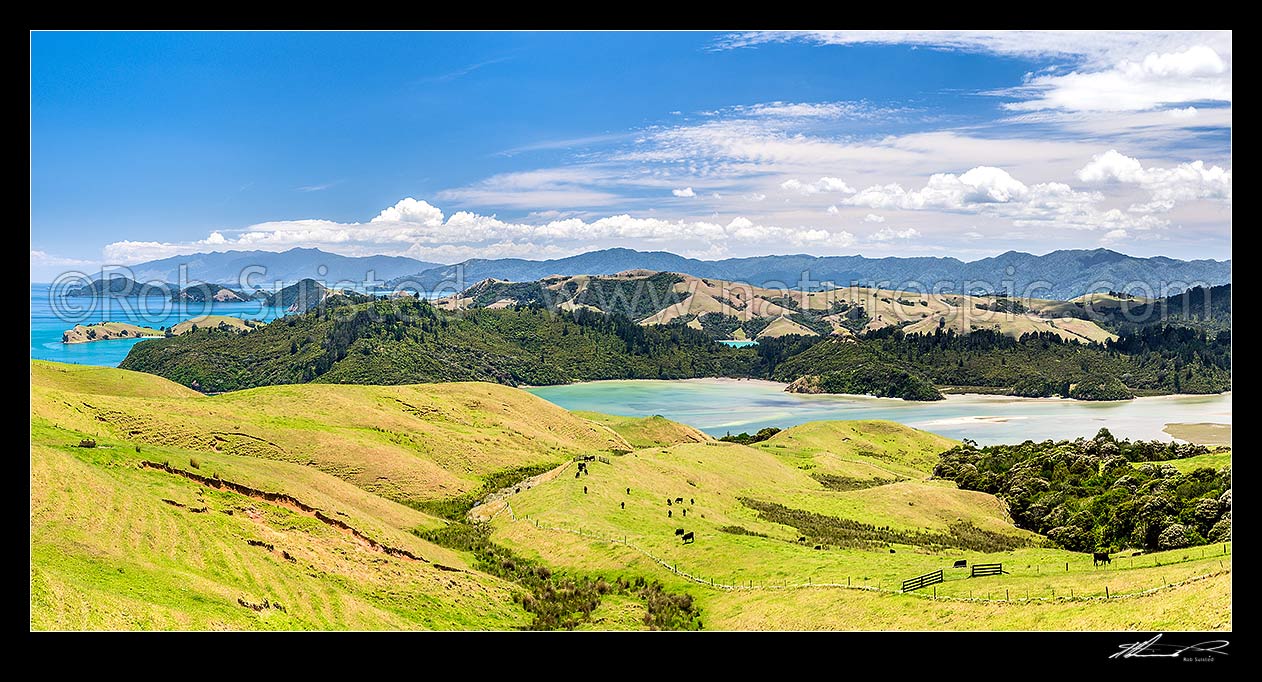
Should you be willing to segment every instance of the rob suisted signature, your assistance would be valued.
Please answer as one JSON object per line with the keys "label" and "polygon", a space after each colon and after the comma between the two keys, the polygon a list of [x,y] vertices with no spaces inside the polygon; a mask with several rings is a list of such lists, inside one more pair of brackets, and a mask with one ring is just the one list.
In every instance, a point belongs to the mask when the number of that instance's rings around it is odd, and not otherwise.
{"label": "rob suisted signature", "polygon": [[[1119,650],[1111,655],[1109,659],[1152,658],[1183,658],[1195,660],[1211,660],[1215,654],[1229,655],[1223,649],[1230,643],[1226,640],[1210,640],[1188,645],[1180,645],[1160,643],[1163,634],[1158,634],[1145,641],[1121,644]],[[1204,653],[1205,657],[1197,656]]]}

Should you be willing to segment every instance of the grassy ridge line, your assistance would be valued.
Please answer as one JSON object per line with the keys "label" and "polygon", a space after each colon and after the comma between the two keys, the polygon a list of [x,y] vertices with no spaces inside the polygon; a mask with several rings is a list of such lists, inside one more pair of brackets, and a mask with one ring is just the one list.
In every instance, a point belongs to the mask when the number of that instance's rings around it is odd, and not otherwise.
{"label": "grassy ridge line", "polygon": [[[352,483],[369,492],[412,505],[454,497],[475,491],[498,473],[521,467],[554,465],[580,454],[633,449],[621,436],[525,392],[492,384],[468,383],[387,387],[359,386],[278,386],[194,399],[121,395],[102,400],[73,392],[60,373],[40,371],[32,374],[32,415],[90,435],[204,453],[220,452],[311,467]],[[196,395],[163,379],[117,370],[89,373],[89,377],[114,377],[97,383],[119,386],[132,393]],[[115,379],[135,375],[145,379],[134,387]]]}

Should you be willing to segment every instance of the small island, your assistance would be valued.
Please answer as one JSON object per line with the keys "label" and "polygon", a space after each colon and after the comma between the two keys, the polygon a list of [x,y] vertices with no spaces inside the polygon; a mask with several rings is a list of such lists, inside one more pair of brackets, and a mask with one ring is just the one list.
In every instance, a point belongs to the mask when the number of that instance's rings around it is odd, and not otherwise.
{"label": "small island", "polygon": [[161,330],[127,323],[111,322],[103,322],[98,324],[86,325],[76,325],[71,329],[63,332],[62,342],[66,344],[84,343],[88,342],[121,339],[152,338],[163,338],[166,334]]}
{"label": "small island", "polygon": [[179,335],[200,329],[216,329],[241,333],[266,324],[262,322],[223,315],[205,315],[180,322],[168,328],[157,329],[128,323],[114,322],[105,322],[89,325],[77,325],[73,328],[62,333],[62,343],[69,344],[125,339],[162,338]]}

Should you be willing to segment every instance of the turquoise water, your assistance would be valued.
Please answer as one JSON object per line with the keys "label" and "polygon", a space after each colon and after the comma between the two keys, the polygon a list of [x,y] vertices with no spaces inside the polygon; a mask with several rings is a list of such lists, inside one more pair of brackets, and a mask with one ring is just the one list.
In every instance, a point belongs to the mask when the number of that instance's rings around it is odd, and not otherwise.
{"label": "turquoise water", "polygon": [[123,339],[74,344],[61,344],[62,333],[79,323],[90,324],[103,321],[126,322],[155,328],[164,327],[207,314],[228,315],[241,318],[268,321],[284,315],[284,308],[269,308],[260,302],[230,303],[172,303],[166,297],[128,298],[52,298],[48,284],[31,284],[31,358],[87,365],[116,366],[124,359],[132,346],[142,340],[136,339]]}
{"label": "turquoise water", "polygon": [[1087,402],[1062,399],[1032,399],[974,395],[950,395],[944,401],[918,402],[860,396],[786,394],[783,384],[764,381],[721,379],[699,379],[672,381],[646,380],[588,382],[561,386],[537,387],[526,390],[569,410],[588,410],[630,416],[661,415],[719,436],[726,433],[753,432],[766,426],[786,427],[809,421],[829,419],[887,419],[957,439],[970,438],[984,444],[1092,436],[1103,426],[1118,437],[1173,440],[1161,430],[1165,424],[1175,422],[1232,423],[1231,393],[1209,396],[1165,396],[1114,402]]}
{"label": "turquoise water", "polygon": [[721,340],[717,342],[734,347],[745,347],[757,345],[759,344],[756,340]]}

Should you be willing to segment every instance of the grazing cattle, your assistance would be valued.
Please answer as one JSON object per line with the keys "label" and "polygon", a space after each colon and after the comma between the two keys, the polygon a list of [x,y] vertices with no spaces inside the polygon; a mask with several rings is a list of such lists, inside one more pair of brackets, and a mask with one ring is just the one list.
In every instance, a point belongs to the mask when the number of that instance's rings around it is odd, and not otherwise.
{"label": "grazing cattle", "polygon": [[631,494],[631,489],[628,487],[626,490],[626,494]]}
{"label": "grazing cattle", "polygon": [[891,548],[890,548],[889,552],[892,554],[896,553],[895,549]]}
{"label": "grazing cattle", "polygon": [[518,486],[515,490],[515,493],[519,493],[521,492],[521,488],[519,487]]}
{"label": "grazing cattle", "polygon": [[682,504],[683,500],[682,496],[675,499],[676,504],[677,503]]}
{"label": "grazing cattle", "polygon": [[586,494],[588,493],[588,489],[587,486],[583,486],[584,494]]}
{"label": "grazing cattle", "polygon": [[807,542],[805,536],[801,536],[798,538],[798,542],[803,543]]}
{"label": "grazing cattle", "polygon": [[1098,567],[1101,563],[1106,564],[1111,563],[1111,556],[1106,552],[1095,552],[1093,555],[1093,565]]}
{"label": "grazing cattle", "polygon": [[622,502],[621,504],[621,508],[624,509],[625,509],[625,502]]}
{"label": "grazing cattle", "polygon": [[967,568],[967,560],[957,560],[954,564],[953,568]]}
{"label": "grazing cattle", "polygon": [[676,536],[681,536],[686,532],[684,528],[678,528],[674,531]]}
{"label": "grazing cattle", "polygon": [[668,506],[672,506],[672,502],[670,498],[667,498],[666,502]]}
{"label": "grazing cattle", "polygon": [[683,509],[682,511],[682,515],[686,517],[687,511],[687,509]]}
{"label": "grazing cattle", "polygon": [[575,477],[576,479],[580,477],[581,473],[576,471]]}
{"label": "grazing cattle", "polygon": [[682,537],[684,544],[688,544],[694,541],[694,532],[686,532]]}
{"label": "grazing cattle", "polygon": [[1142,550],[1141,551],[1137,551],[1135,552],[1131,555],[1132,557],[1139,556],[1143,555],[1144,553]]}
{"label": "grazing cattle", "polygon": [[695,505],[695,498],[690,498],[690,503],[691,505]]}
{"label": "grazing cattle", "polygon": [[577,464],[577,471],[580,472],[586,472],[586,464],[581,462]]}
{"label": "grazing cattle", "polygon": [[815,545],[814,548],[816,550],[821,550],[823,546],[819,545]]}
{"label": "grazing cattle", "polygon": [[673,514],[674,513],[670,510],[668,510],[668,518],[671,518]]}

